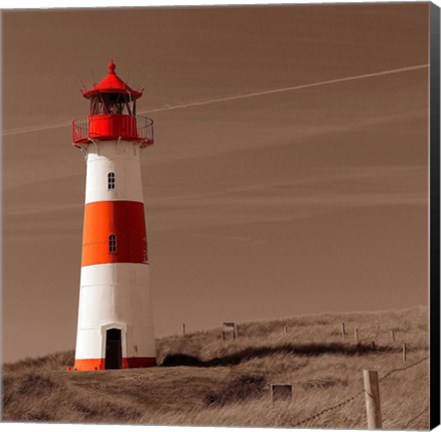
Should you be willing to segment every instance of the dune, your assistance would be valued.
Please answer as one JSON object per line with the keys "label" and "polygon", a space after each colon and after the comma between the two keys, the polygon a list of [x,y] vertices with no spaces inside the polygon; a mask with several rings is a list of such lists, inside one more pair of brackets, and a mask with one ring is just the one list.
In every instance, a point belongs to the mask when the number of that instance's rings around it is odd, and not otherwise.
{"label": "dune", "polygon": [[[95,372],[67,372],[66,367],[73,364],[73,351],[61,352],[37,358],[29,358],[5,365],[3,379],[4,404],[3,420],[12,421],[170,425],[248,426],[258,427],[367,428],[362,378],[363,369],[374,369],[379,373],[383,429],[428,429],[428,350],[427,307],[361,313],[303,315],[271,321],[238,323],[238,338],[223,340],[220,327],[157,339],[159,366],[145,369],[111,370]],[[270,388],[271,383],[292,384],[292,399],[272,402]],[[407,357],[403,364],[402,343],[407,346]],[[345,338],[341,333],[341,322],[345,323]],[[356,329],[358,342],[353,338]]]}

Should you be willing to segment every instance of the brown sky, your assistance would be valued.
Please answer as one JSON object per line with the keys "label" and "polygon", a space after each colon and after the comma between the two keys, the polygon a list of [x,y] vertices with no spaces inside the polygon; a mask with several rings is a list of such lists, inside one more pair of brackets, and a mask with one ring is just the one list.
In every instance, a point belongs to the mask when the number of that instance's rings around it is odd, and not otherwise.
{"label": "brown sky", "polygon": [[[71,147],[70,120],[87,113],[87,101],[80,96],[80,82],[103,78],[111,51],[122,79],[139,82],[147,88],[139,109],[154,118],[156,144],[143,154],[143,169],[155,327],[158,335],[178,332],[183,321],[189,330],[218,326],[223,321],[261,320],[310,313],[398,308],[427,303],[428,68],[400,69],[428,64],[428,3],[389,4],[317,5],[270,7],[232,7],[10,12],[3,13],[3,219],[3,301],[4,357],[6,361],[75,347],[85,172],[85,163],[79,151]],[[299,89],[220,101],[216,99],[305,85],[318,84]],[[207,101],[207,103],[173,109],[169,107]],[[400,71],[368,77],[364,75],[393,70]],[[357,79],[326,83],[348,77]]]}

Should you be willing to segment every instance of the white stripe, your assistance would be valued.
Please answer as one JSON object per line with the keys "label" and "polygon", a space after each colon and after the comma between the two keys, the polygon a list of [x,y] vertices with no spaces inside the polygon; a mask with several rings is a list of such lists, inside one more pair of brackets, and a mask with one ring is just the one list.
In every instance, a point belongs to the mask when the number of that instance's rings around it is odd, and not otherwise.
{"label": "white stripe", "polygon": [[[145,114],[185,108],[196,106],[201,106],[218,103],[255,97],[272,94],[287,92],[309,88],[327,85],[344,82],[375,77],[399,73],[428,68],[430,64],[423,64],[412,66],[366,74],[340,78],[312,83],[295,86],[264,91],[213,99],[185,104],[172,105],[168,105],[164,107],[154,108],[140,112],[138,114]],[[70,126],[72,122],[62,122],[50,125],[45,125],[11,130],[2,132],[4,136],[17,135],[45,130],[54,129]]]}
{"label": "white stripe", "polygon": [[[85,203],[104,201],[131,201],[143,203],[142,179],[140,161],[140,148],[136,143],[127,141],[106,141],[104,145],[100,142],[88,146],[86,185]],[[108,175],[111,171],[115,174],[115,185],[114,189],[108,189]]]}
{"label": "white stripe", "polygon": [[153,324],[149,286],[149,266],[145,264],[121,263],[86,266],[81,268],[81,282],[75,359],[105,358],[105,330],[110,327],[125,329],[123,352],[124,356],[133,357],[156,357]]}

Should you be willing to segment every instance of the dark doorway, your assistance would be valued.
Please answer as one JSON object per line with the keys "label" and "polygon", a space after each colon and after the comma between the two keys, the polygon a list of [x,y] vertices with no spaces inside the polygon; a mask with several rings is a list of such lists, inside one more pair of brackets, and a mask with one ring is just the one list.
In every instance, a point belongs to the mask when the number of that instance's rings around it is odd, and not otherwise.
{"label": "dark doorway", "polygon": [[105,369],[121,369],[122,360],[121,329],[110,329],[106,331],[106,348],[105,365]]}

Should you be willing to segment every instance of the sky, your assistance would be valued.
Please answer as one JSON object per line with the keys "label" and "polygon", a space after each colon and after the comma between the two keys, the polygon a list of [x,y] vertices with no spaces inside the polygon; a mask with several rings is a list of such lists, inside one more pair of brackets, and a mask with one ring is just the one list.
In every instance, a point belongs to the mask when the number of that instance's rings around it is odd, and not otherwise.
{"label": "sky", "polygon": [[71,120],[88,113],[87,101],[80,94],[81,83],[104,78],[111,55],[122,79],[140,84],[146,89],[137,110],[155,120],[155,144],[144,152],[142,162],[154,322],[157,336],[179,333],[184,322],[188,331],[221,326],[221,322],[275,319],[311,313],[397,309],[427,304],[428,280],[428,3],[317,5],[76,10],[3,11],[3,355],[5,362],[74,348],[78,305],[85,178],[85,162],[80,152],[71,145]]}

